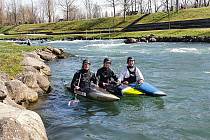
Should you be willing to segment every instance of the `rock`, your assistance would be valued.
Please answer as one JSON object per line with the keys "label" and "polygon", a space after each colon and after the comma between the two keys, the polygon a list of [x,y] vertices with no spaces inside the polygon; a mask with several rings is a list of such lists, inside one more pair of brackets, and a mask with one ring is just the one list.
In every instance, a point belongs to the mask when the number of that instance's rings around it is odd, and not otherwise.
{"label": "rock", "polygon": [[64,53],[66,52],[63,53],[59,55],[57,55],[57,58],[60,59],[64,59],[69,57],[70,56],[74,57],[75,56],[68,53]]}
{"label": "rock", "polygon": [[29,53],[25,53],[24,56],[25,57],[29,57],[34,58],[38,60],[43,61],[43,59],[41,59],[39,55],[35,52],[27,52]]}
{"label": "rock", "polygon": [[60,49],[54,48],[53,47],[53,52],[52,50],[53,54],[57,55],[61,55],[62,53]]}
{"label": "rock", "polygon": [[155,37],[151,37],[150,39],[149,37],[149,42],[156,42],[157,41]]}
{"label": "rock", "polygon": [[133,38],[129,38],[125,40],[124,43],[128,44],[133,43],[137,43],[137,39]]}
{"label": "rock", "polygon": [[7,74],[3,73],[0,72],[0,81],[1,81],[5,82],[9,80],[9,76]]}
{"label": "rock", "polygon": [[51,71],[50,67],[46,66],[48,67],[42,67],[44,68],[40,69],[40,74],[42,75],[51,76]]}
{"label": "rock", "polygon": [[45,77],[39,74],[36,74],[36,77],[37,83],[39,86],[44,92],[48,92],[49,88],[50,88],[50,84],[49,80]]}
{"label": "rock", "polygon": [[147,42],[147,39],[145,37],[141,37],[143,38],[140,38],[140,42]]}
{"label": "rock", "polygon": [[3,101],[4,104],[9,105],[20,109],[24,109],[26,108],[22,106],[15,103],[14,99],[13,101],[8,95]]}
{"label": "rock", "polygon": [[7,117],[9,118],[2,118],[0,121],[0,139],[3,140],[29,140],[29,136],[26,130],[24,130],[24,129],[19,122],[18,122],[13,118]]}
{"label": "rock", "polygon": [[38,70],[36,69],[32,66],[23,66],[24,71],[23,69],[23,71],[27,73],[28,72],[38,73],[40,70],[41,69]]}
{"label": "rock", "polygon": [[44,126],[40,117],[37,113],[25,109],[21,109],[17,108],[1,103],[0,104],[0,112],[4,112],[2,113],[0,113],[0,139],[3,140],[8,140],[12,139],[17,140],[47,140],[46,130],[45,130]]}
{"label": "rock", "polygon": [[34,58],[29,57],[25,57],[23,61],[22,62],[22,66],[32,66],[39,71],[44,74],[48,76],[52,75],[51,74],[51,71],[49,67],[49,65],[48,67],[45,63]]}
{"label": "rock", "polygon": [[38,94],[36,92],[29,88],[24,84],[21,81],[17,80],[12,80],[5,83],[5,84],[7,88],[8,92],[8,94],[11,98],[13,100],[17,103],[20,104],[24,103],[28,104],[29,103],[36,102],[38,99]]}
{"label": "rock", "polygon": [[34,91],[38,93],[39,94],[43,94],[44,92],[39,86],[37,82],[37,75],[39,75],[39,73],[27,72],[25,72],[25,74],[24,72],[19,80],[21,81],[30,88]]}
{"label": "rock", "polygon": [[3,101],[7,96],[8,92],[6,87],[5,86],[4,82],[2,81],[0,81],[0,101]]}
{"label": "rock", "polygon": [[38,54],[43,60],[50,61],[54,60],[56,57],[57,56],[53,54],[53,53],[45,51],[40,51],[42,52],[38,52]]}

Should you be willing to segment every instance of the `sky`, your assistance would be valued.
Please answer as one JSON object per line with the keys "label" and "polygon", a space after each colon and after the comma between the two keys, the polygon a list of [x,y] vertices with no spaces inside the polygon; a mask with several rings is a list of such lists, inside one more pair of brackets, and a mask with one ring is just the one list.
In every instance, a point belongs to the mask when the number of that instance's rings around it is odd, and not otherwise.
{"label": "sky", "polygon": [[[97,3],[97,4],[101,5],[102,9],[103,12],[108,11],[109,13],[110,14],[112,10],[111,7],[108,6],[108,2],[105,0],[92,0],[93,3]],[[74,4],[80,8],[81,9],[85,9],[84,5],[83,0],[75,0]],[[31,4],[31,0],[22,0],[23,4]],[[60,8],[58,8],[57,13],[60,15],[62,13],[62,9]],[[40,0],[33,0],[34,2],[35,3],[36,3]]]}

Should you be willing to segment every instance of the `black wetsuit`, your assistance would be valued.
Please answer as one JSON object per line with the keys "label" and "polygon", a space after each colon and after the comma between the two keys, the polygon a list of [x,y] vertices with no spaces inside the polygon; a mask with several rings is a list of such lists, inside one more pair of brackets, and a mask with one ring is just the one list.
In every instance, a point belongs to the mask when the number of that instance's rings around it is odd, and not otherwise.
{"label": "black wetsuit", "polygon": [[111,69],[109,67],[108,69],[104,67],[100,68],[97,72],[96,76],[98,79],[99,83],[99,87],[104,88],[106,87],[102,84],[105,83],[110,83],[113,77],[113,80],[117,82],[118,78],[117,77]]}
{"label": "black wetsuit", "polygon": [[80,70],[75,73],[71,83],[71,90],[73,91],[75,87],[75,86],[79,86],[80,88],[79,90],[87,93],[90,89],[91,81],[95,84],[97,84],[97,80],[94,73],[93,73],[88,70],[89,71],[82,69]]}

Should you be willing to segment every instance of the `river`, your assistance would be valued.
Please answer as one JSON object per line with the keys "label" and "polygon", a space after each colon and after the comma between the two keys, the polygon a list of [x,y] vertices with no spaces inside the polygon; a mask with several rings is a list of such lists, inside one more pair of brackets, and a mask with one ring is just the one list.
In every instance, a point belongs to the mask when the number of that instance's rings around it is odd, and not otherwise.
{"label": "river", "polygon": [[[34,105],[29,108],[40,114],[44,122],[49,140],[81,140],[85,139],[90,140],[138,140],[142,139],[147,140],[158,140],[156,139],[166,140],[170,139],[175,140],[185,139],[204,140],[210,138],[210,88],[209,84],[210,70],[210,44],[204,43],[148,43],[124,44],[122,40],[100,40],[84,41],[77,40],[73,41],[61,41],[47,42],[46,44],[54,47],[61,48],[76,55],[78,57],[73,57],[63,60],[58,60],[50,63],[52,74],[51,80],[53,89],[48,96],[44,96]],[[110,57],[112,60],[112,69],[119,75],[120,71],[126,66],[126,60],[128,56],[133,56],[136,60],[136,64],[141,70],[147,82],[157,87],[168,95],[164,97],[147,97],[143,96],[137,97],[122,97],[120,101],[107,103],[83,99],[76,107],[69,107],[68,102],[72,97],[71,93],[65,89],[64,84],[68,83],[72,78],[74,73],[81,68],[82,59],[87,57],[92,61],[91,70],[95,72],[100,68],[105,57]]]}

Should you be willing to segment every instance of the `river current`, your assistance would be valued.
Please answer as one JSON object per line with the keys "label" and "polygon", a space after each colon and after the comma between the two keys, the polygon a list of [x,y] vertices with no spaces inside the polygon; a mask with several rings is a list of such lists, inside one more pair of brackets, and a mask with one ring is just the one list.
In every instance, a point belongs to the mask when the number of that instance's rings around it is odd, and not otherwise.
{"label": "river current", "polygon": [[[77,56],[61,60],[57,60],[50,63],[52,74],[51,81],[53,89],[48,96],[44,96],[35,104],[29,108],[40,114],[46,128],[49,140],[103,140],[158,140],[156,139],[165,140],[176,140],[185,139],[204,140],[210,138],[210,88],[209,84],[210,74],[210,44],[204,43],[148,43],[124,44],[122,40],[100,40],[84,41],[77,40],[73,41],[58,41],[48,42],[44,44],[58,48],[62,48]],[[64,85],[71,81],[74,73],[81,68],[81,63],[83,59],[87,57],[91,60],[91,71],[95,72],[100,68],[105,57],[110,57],[112,60],[112,68],[115,72],[117,76],[126,65],[126,60],[128,56],[133,56],[136,60],[136,66],[140,68],[144,76],[145,81],[155,86],[167,94],[167,96],[163,97],[127,96],[116,102],[106,103],[85,99],[81,99],[79,104],[75,107],[68,106],[68,102],[72,98],[72,94],[65,89]]]}

